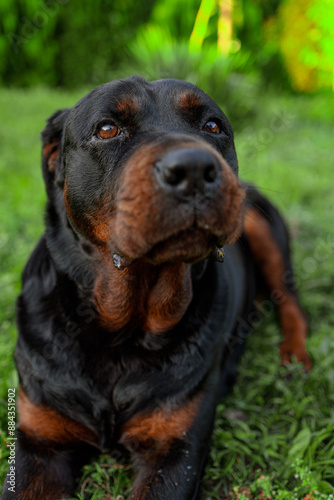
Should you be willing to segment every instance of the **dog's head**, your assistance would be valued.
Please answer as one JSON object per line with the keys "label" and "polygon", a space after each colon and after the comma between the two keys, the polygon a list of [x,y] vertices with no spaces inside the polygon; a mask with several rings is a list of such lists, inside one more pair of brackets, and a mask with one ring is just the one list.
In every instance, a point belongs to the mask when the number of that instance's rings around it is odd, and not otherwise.
{"label": "dog's head", "polygon": [[219,258],[218,248],[235,240],[241,232],[244,192],[237,177],[237,162],[232,129],[226,117],[214,101],[194,85],[176,80],[163,80],[148,82],[138,76],[101,85],[82,98],[72,109],[61,111],[52,116],[42,134],[44,174],[49,198],[60,198],[73,230],[100,251],[113,256],[116,267],[122,268],[141,258],[155,264],[178,261],[195,262],[213,254]]}

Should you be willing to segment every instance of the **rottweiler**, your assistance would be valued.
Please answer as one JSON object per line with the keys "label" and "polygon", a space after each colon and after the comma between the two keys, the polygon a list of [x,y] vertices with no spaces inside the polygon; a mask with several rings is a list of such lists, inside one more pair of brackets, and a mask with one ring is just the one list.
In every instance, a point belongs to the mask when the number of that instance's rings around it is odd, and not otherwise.
{"label": "rottweiler", "polygon": [[130,498],[137,500],[185,500],[198,498],[202,473],[206,461],[217,401],[232,386],[237,374],[236,367],[254,320],[258,298],[267,295],[276,307],[283,334],[280,350],[281,363],[289,363],[294,357],[309,370],[312,362],[305,346],[308,326],[294,284],[287,229],[278,211],[256,188],[240,181],[232,128],[223,112],[209,96],[192,84],[172,79],[149,82],[135,75],[96,87],[72,108],[58,111],[49,119],[42,133],[42,166],[48,199],[45,217],[45,231],[24,269],[22,291],[17,303],[19,333],[15,355],[19,378],[15,493],[9,491],[8,475],[4,484],[2,499],[53,500],[72,496],[80,468],[95,454],[120,449],[129,451],[136,474]]}

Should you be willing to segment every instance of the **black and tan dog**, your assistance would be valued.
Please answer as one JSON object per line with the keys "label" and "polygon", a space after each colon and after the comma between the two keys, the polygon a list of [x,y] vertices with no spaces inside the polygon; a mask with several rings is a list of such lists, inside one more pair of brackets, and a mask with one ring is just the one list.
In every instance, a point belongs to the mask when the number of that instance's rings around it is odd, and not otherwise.
{"label": "black and tan dog", "polygon": [[[130,499],[197,499],[201,475],[208,449],[217,400],[232,384],[236,374],[236,365],[252,322],[255,300],[259,293],[268,292],[277,307],[284,338],[280,348],[282,363],[290,362],[294,356],[309,370],[310,360],[305,348],[307,326],[294,289],[286,228],[276,209],[252,187],[242,184],[237,177],[238,166],[231,126],[218,106],[203,92],[191,84],[175,80],[147,81],[137,76],[99,86],[83,98],[73,108],[54,113],[43,132],[43,171],[48,197],[45,233],[31,256],[23,274],[23,290],[18,302],[19,336],[16,351],[16,362],[20,379],[16,460],[16,485],[14,494],[4,482],[3,499],[52,500],[72,496],[79,468],[95,453],[108,452],[120,446],[130,452],[137,473]],[[222,264],[224,244],[226,255]]]}

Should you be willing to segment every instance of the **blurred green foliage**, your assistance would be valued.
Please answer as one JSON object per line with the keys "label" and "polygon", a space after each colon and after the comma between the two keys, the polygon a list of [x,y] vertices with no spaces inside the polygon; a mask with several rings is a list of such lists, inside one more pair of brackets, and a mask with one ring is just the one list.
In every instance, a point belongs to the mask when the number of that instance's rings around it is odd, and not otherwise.
{"label": "blurred green foliage", "polygon": [[107,70],[117,67],[127,53],[127,43],[139,25],[147,21],[155,4],[154,0],[148,0],[140,3],[133,0],[128,0],[124,3],[111,0],[94,0],[44,0],[2,0],[0,4],[0,24],[1,28],[0,49],[0,71],[2,84],[20,86],[31,86],[40,83],[53,86],[77,87],[87,84],[94,84],[104,80]]}
{"label": "blurred green foliage", "polygon": [[[219,31],[219,22],[222,18],[222,7],[228,0],[149,0],[145,2],[105,0],[0,0],[0,84],[19,87],[39,84],[72,88],[96,85],[117,76],[124,76],[136,71],[154,78],[164,76],[184,78],[215,89],[215,82],[222,77],[219,87],[223,87],[230,72],[234,83],[236,74],[255,77],[265,85],[272,84],[287,88],[292,87],[298,90],[315,90],[322,87],[331,87],[333,78],[334,52],[334,3],[330,0],[232,0],[231,20],[233,31],[229,54],[223,58],[217,49],[218,38],[225,34]],[[209,10],[208,19],[197,24],[197,28],[203,35],[199,45],[189,43],[197,15],[201,6]]]}
{"label": "blurred green foliage", "polygon": [[286,67],[291,78],[294,89],[298,91],[313,91],[320,88],[333,87],[334,83],[334,5],[332,0],[284,0],[279,7],[277,15],[269,19],[265,26],[266,37],[270,42],[274,50],[281,53]]}

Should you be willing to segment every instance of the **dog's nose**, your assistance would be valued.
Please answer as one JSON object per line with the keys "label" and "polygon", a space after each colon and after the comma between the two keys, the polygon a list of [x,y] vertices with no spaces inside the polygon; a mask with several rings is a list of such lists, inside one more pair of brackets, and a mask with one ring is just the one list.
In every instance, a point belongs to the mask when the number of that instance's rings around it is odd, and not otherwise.
{"label": "dog's nose", "polygon": [[171,151],[165,154],[154,166],[156,177],[161,187],[166,191],[184,197],[189,198],[197,194],[212,195],[219,185],[219,181],[221,169],[218,159],[207,150],[198,148],[179,148]]}

